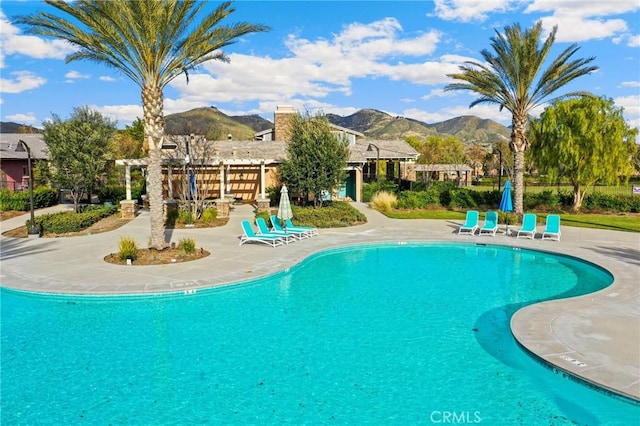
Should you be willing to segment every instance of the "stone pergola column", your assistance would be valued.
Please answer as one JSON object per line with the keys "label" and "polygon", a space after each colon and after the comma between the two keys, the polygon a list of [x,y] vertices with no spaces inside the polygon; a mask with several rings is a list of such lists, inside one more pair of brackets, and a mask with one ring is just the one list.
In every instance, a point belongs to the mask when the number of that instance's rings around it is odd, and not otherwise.
{"label": "stone pergola column", "polygon": [[131,199],[132,201],[131,184],[131,166],[126,164],[125,169],[125,180],[126,196],[126,200],[130,201]]}

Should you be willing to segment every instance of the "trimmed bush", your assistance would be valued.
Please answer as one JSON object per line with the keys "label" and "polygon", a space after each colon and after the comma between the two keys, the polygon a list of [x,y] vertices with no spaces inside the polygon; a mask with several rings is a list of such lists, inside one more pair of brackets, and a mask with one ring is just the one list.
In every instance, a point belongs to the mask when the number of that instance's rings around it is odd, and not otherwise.
{"label": "trimmed bush", "polygon": [[352,206],[348,202],[338,201],[330,201],[327,205],[320,208],[292,206],[293,214],[294,218],[293,223],[297,225],[306,226],[313,226],[319,228],[329,228],[344,227],[366,222],[366,216]]}
{"label": "trimmed bush", "polygon": [[195,252],[195,250],[196,244],[194,239],[192,238],[186,237],[188,238],[183,238],[179,240],[178,247],[179,250],[186,254],[191,254]]}
{"label": "trimmed bush", "polygon": [[[7,211],[14,210],[21,211],[28,211],[30,208],[30,202],[29,191],[14,191],[2,190],[0,193],[0,211]],[[58,190],[43,187],[34,189],[33,193],[34,205],[34,209],[49,207],[58,204]]]}
{"label": "trimmed bush", "polygon": [[118,244],[119,248],[118,255],[120,260],[125,261],[128,259],[134,260],[137,259],[138,252],[138,248],[137,244],[133,238],[125,236],[121,236]]}
{"label": "trimmed bush", "polygon": [[[35,218],[35,227],[45,233],[62,234],[72,232],[81,232],[100,220],[116,213],[119,209],[115,206],[89,206],[84,211],[79,213],[69,212],[64,212],[42,215]],[[26,225],[28,230],[31,225],[31,220],[27,220]]]}

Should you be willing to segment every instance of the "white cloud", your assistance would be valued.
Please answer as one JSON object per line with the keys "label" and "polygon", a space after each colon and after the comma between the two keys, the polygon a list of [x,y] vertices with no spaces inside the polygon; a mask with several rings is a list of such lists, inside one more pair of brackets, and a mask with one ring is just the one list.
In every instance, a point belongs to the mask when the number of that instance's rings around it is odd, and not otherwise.
{"label": "white cloud", "polygon": [[640,127],[638,125],[640,122],[640,95],[632,95],[628,96],[625,96],[614,98],[614,102],[616,106],[624,108],[624,115],[626,119],[630,122],[634,122],[637,124],[633,127]]}
{"label": "white cloud", "polygon": [[628,44],[626,44],[630,47],[639,47],[640,45],[640,35],[632,35],[634,36],[629,36]]}
{"label": "white cloud", "polygon": [[21,124],[35,124],[37,120],[36,116],[32,113],[31,112],[29,113],[23,114],[23,113],[8,115],[6,117],[7,120]]}
{"label": "white cloud", "polygon": [[83,74],[77,71],[73,70],[71,70],[65,74],[65,78],[66,78],[65,82],[68,83],[72,83],[80,79],[89,79],[91,76],[88,74]]}
{"label": "white cloud", "polygon": [[88,107],[98,111],[102,114],[113,120],[117,120],[119,125],[132,122],[138,117],[143,117],[142,105],[104,105],[102,106],[92,105]]}
{"label": "white cloud", "polygon": [[461,105],[439,108],[435,111],[430,111],[428,105],[423,109],[413,108],[402,111],[403,116],[419,120],[431,124],[444,121],[461,116],[476,116],[485,119],[490,119],[506,126],[511,126],[511,115],[508,111],[504,110],[500,113],[498,105],[479,105],[469,108],[468,105]]}
{"label": "white cloud", "polygon": [[558,27],[556,38],[556,42],[582,42],[595,39],[603,39],[613,37],[627,31],[627,23],[621,19],[612,19],[608,20],[598,19],[590,19],[575,15],[567,15],[555,14],[552,16],[541,18],[545,32],[544,38],[556,24]]}
{"label": "white cloud", "polygon": [[623,87],[640,87],[640,81],[624,81],[626,82],[622,82],[621,85]]}
{"label": "white cloud", "polygon": [[445,20],[456,20],[464,22],[473,22],[471,21],[481,22],[487,19],[490,12],[506,12],[519,2],[516,0],[435,0],[435,11],[434,15]]}
{"label": "white cloud", "polygon": [[322,38],[311,40],[300,38],[292,34],[284,41],[289,54],[282,58],[259,57],[236,53],[229,54],[230,63],[212,61],[202,65],[200,73],[191,73],[189,84],[181,76],[171,83],[171,87],[179,92],[181,102],[197,105],[256,100],[263,102],[280,102],[284,99],[303,98],[323,98],[333,93],[339,93],[347,96],[351,95],[353,79],[388,78],[392,80],[408,80],[420,84],[438,84],[446,81],[446,73],[457,71],[457,66],[445,58],[444,63],[419,60],[433,53],[443,35],[436,30],[418,34],[413,37],[402,37],[402,28],[396,19],[388,18],[367,24],[355,23],[344,26],[342,31],[329,39]]}
{"label": "white cloud", "polygon": [[12,80],[0,78],[0,85],[3,93],[18,93],[37,88],[45,84],[47,80],[44,78],[27,71],[16,71],[9,74],[15,78]]}
{"label": "white cloud", "polygon": [[109,82],[115,82],[118,80],[110,76],[100,76],[99,79],[100,81]]}
{"label": "white cloud", "polygon": [[539,12],[553,12],[566,15],[571,14],[578,16],[602,16],[617,15],[632,12],[640,9],[640,4],[633,1],[618,0],[610,1],[574,0],[533,0],[527,7],[524,12],[526,13]]}
{"label": "white cloud", "polygon": [[550,12],[552,15],[541,18],[546,31],[550,31],[554,25],[558,25],[557,42],[581,42],[594,39],[612,38],[613,42],[619,42],[621,36],[626,35],[629,26],[625,20],[617,18],[606,19],[610,16],[615,16],[640,10],[640,4],[636,1],[609,1],[577,0],[534,0],[525,8],[524,13],[531,13]]}
{"label": "white cloud", "polygon": [[422,100],[428,100],[434,98],[441,98],[454,96],[456,94],[453,92],[447,92],[443,89],[432,89],[428,94],[421,97]]}
{"label": "white cloud", "polygon": [[58,40],[48,40],[34,36],[20,34],[20,29],[14,25],[9,21],[0,9],[0,68],[4,68],[4,56],[18,54],[33,58],[42,59],[50,58],[55,59],[63,59],[68,55],[78,50],[66,41]]}

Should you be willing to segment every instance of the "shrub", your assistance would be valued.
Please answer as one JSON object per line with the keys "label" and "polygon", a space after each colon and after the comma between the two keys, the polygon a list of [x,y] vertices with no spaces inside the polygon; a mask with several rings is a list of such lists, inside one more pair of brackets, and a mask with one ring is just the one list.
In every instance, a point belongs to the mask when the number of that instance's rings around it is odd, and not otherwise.
{"label": "shrub", "polygon": [[[79,213],[71,212],[64,212],[42,215],[35,218],[35,227],[43,233],[47,233],[62,234],[72,232],[79,232],[84,230],[100,220],[114,214],[119,210],[116,206],[90,206],[84,211]],[[28,230],[31,225],[31,220],[27,220],[26,225]]]}
{"label": "shrub", "polygon": [[118,256],[120,260],[125,261],[128,259],[134,260],[137,259],[138,249],[137,244],[133,238],[125,236],[121,236],[118,245],[119,247]]}
{"label": "shrub", "polygon": [[[101,203],[108,201],[112,202],[113,204],[117,204],[122,200],[126,199],[126,188],[122,186],[116,185],[109,185],[101,187],[97,192],[97,195]],[[132,196],[133,199],[133,193]]]}
{"label": "shrub", "polygon": [[29,197],[28,192],[24,191],[18,192],[13,192],[6,190],[2,190],[0,193],[0,210],[3,211],[17,210],[18,211],[25,211],[29,210]]}
{"label": "shrub", "polygon": [[463,188],[456,188],[450,192],[450,200],[449,207],[468,208],[473,208],[478,206],[470,192],[476,192]]}
{"label": "shrub", "polygon": [[[30,208],[30,200],[29,191],[14,191],[2,190],[0,193],[0,210],[3,211],[15,210],[20,211],[28,211]],[[58,193],[56,190],[49,188],[37,188],[33,190],[34,209],[48,207],[58,203]]]}
{"label": "shrub", "polygon": [[200,221],[201,220],[203,224],[210,224],[216,221],[218,212],[216,208],[208,208],[202,212]]}
{"label": "shrub", "polygon": [[401,193],[397,203],[397,208],[411,209],[426,208],[430,206],[439,205],[439,200],[440,192],[435,188],[430,188],[429,190],[416,192],[417,191],[404,191]]}
{"label": "shrub", "polygon": [[398,200],[396,195],[385,191],[378,191],[374,196],[371,201],[371,206],[376,210],[383,212],[389,211],[393,209],[397,204]]}
{"label": "shrub", "polygon": [[167,211],[166,220],[166,226],[171,227],[175,226],[178,220],[179,214],[179,210],[177,209],[171,209]]}
{"label": "shrub", "polygon": [[509,213],[501,211],[498,211],[498,223],[506,224],[507,223],[511,225],[513,225],[519,223],[518,218],[518,216],[514,213]]}
{"label": "shrub", "polygon": [[[349,202],[338,201],[331,201],[325,206],[320,208],[292,206],[294,218],[293,223],[297,225],[306,226],[313,226],[319,228],[326,228],[343,227],[366,222],[366,216],[348,203]],[[258,218],[262,213],[257,215]]]}
{"label": "shrub", "polygon": [[186,237],[188,238],[183,238],[179,240],[178,247],[179,250],[186,254],[191,254],[195,252],[195,250],[196,244],[194,238],[190,238]]}
{"label": "shrub", "polygon": [[[34,203],[34,208],[38,209],[52,206],[58,204],[59,200],[59,192],[55,189],[42,187],[34,189],[33,193]],[[28,193],[27,196],[28,199]]]}
{"label": "shrub", "polygon": [[398,185],[392,182],[389,182],[385,180],[381,180],[379,186],[377,182],[371,182],[363,185],[363,202],[369,202],[373,199],[374,195],[378,192],[383,191],[394,193],[398,192]]}

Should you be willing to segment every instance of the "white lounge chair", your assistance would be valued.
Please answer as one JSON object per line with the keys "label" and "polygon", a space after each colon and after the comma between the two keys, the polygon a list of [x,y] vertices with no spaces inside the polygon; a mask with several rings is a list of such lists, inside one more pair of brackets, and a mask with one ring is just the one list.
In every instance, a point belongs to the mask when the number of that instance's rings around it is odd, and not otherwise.
{"label": "white lounge chair", "polygon": [[276,215],[271,215],[270,218],[272,226],[271,230],[272,232],[281,233],[285,232],[293,235],[300,240],[305,238],[309,238],[311,236],[307,230],[296,227],[286,227],[286,229],[282,227],[279,220]]}
{"label": "white lounge chair", "polygon": [[265,220],[260,217],[256,219],[256,223],[258,227],[258,236],[264,236],[269,235],[278,237],[282,238],[285,243],[288,244],[291,242],[295,241],[296,237],[293,233],[284,232],[271,231],[266,224]]}
{"label": "white lounge chair", "polygon": [[536,234],[537,217],[536,214],[530,213],[525,213],[523,216],[523,222],[521,228],[517,232],[516,238],[520,238],[521,236],[527,238],[534,239]]}
{"label": "white lounge chair", "polygon": [[294,228],[306,231],[308,236],[317,236],[318,232],[317,228],[313,227],[302,226],[294,225],[289,218],[285,222],[287,229],[292,228]]}
{"label": "white lounge chair", "polygon": [[465,223],[459,228],[458,233],[459,234],[467,233],[473,235],[478,228],[478,221],[479,215],[478,211],[472,210],[468,211],[467,210]]}
{"label": "white lounge chair", "polygon": [[480,229],[478,235],[492,235],[494,238],[498,229],[498,215],[496,211],[488,211],[485,216],[485,220],[483,225]]}
{"label": "white lounge chair", "polygon": [[542,240],[548,239],[553,240],[560,241],[561,232],[560,227],[560,216],[556,214],[549,214],[546,218],[546,225],[544,230],[542,234]]}
{"label": "white lounge chair", "polygon": [[257,242],[269,245],[273,247],[279,246],[283,244],[283,240],[280,236],[266,235],[260,235],[256,234],[248,220],[243,220],[242,223],[243,233],[244,233],[241,237],[239,246],[247,242]]}

